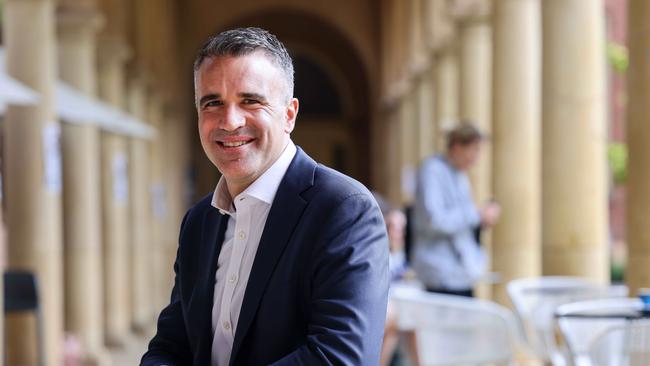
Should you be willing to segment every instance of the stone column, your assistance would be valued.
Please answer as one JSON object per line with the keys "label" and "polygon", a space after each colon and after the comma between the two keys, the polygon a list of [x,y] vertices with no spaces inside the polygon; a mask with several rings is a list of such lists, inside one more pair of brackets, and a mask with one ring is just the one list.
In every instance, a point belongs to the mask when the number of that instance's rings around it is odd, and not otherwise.
{"label": "stone column", "polygon": [[417,97],[418,132],[416,136],[418,150],[416,155],[418,163],[435,151],[436,147],[436,135],[434,98],[433,81],[433,72],[428,69],[421,73],[418,84]]}
{"label": "stone column", "polygon": [[[44,359],[47,365],[60,365],[63,325],[63,292],[61,198],[61,179],[59,135],[60,128],[55,116],[54,103],[54,83],[56,79],[56,45],[53,0],[5,0],[3,10],[3,39],[7,57],[7,72],[40,94],[39,103],[33,106],[8,106],[4,120],[4,178],[6,220],[8,228],[8,255],[9,269],[26,270],[36,273],[42,310],[43,340]],[[34,317],[19,316],[6,319],[7,365],[35,365],[38,353],[35,349]]]}
{"label": "stone column", "polygon": [[384,139],[386,146],[386,151],[385,155],[386,159],[387,172],[386,181],[387,179],[386,188],[387,186],[386,196],[391,203],[396,205],[401,203],[401,137],[399,113],[398,105],[394,104],[384,104],[384,118],[382,122],[385,130]]}
{"label": "stone column", "polygon": [[[103,353],[102,295],[101,234],[100,157],[99,130],[97,126],[90,123],[84,125],[64,124],[62,130],[63,188],[65,264],[64,269],[66,287],[65,296],[65,321],[66,329],[79,337],[87,356],[87,364],[106,364],[106,357]],[[61,79],[82,93],[91,96],[96,95],[96,33],[100,19],[92,4],[88,2],[60,1],[57,13],[59,43],[58,54],[59,74]]]}
{"label": "stone column", "polygon": [[440,49],[437,55],[435,63],[435,107],[437,144],[437,151],[442,152],[446,151],[446,144],[445,133],[452,128],[457,122],[459,118],[459,73],[457,51],[451,44]]}
{"label": "stone column", "polygon": [[648,101],[650,97],[650,59],[647,51],[650,47],[650,30],[647,26],[647,21],[650,16],[650,5],[647,1],[639,0],[631,0],[628,4],[629,21],[628,25],[629,53],[629,65],[627,81],[628,109],[627,131],[628,153],[627,200],[627,231],[628,253],[627,266],[625,279],[633,295],[641,287],[645,288],[650,287],[650,209],[650,168],[648,164],[650,157],[650,129],[648,125],[647,117],[650,112]]}
{"label": "stone column", "polygon": [[[102,176],[102,197],[104,240],[104,284],[105,288],[104,315],[106,323],[106,344],[115,347],[125,347],[130,333],[131,319],[131,289],[133,285],[131,278],[131,238],[132,222],[129,218],[131,198],[129,187],[129,167],[131,163],[128,148],[128,138],[104,131],[101,142]],[[100,49],[99,75],[100,96],[117,109],[123,109],[125,104],[125,63],[129,55],[129,51],[124,41],[119,36],[103,34],[101,38],[102,44]]]}
{"label": "stone column", "polygon": [[540,196],[540,169],[541,127],[540,123],[541,91],[540,75],[541,37],[539,0],[502,0],[494,2],[493,12],[494,56],[493,61],[493,164],[494,168],[493,183],[495,197],[502,207],[502,218],[493,231],[493,270],[501,274],[502,280],[495,288],[494,299],[503,304],[509,304],[505,286],[511,279],[541,275],[541,252],[540,241],[541,225]]}
{"label": "stone column", "polygon": [[163,154],[163,176],[168,192],[168,213],[166,217],[164,245],[164,253],[162,265],[162,300],[168,304],[174,279],[173,266],[178,247],[178,237],[180,225],[186,209],[185,199],[186,195],[185,185],[186,181],[187,155],[188,148],[187,143],[189,139],[187,125],[183,123],[179,110],[173,109],[165,113],[165,124],[163,130]]}
{"label": "stone column", "polygon": [[[491,30],[489,22],[489,3],[482,1],[471,2],[476,6],[466,8],[457,16],[459,20],[459,48],[460,76],[459,80],[460,88],[460,119],[470,121],[483,131],[489,134],[491,130],[491,87],[492,57]],[[482,203],[492,197],[491,184],[491,144],[486,144],[483,148],[479,160],[469,173],[472,184],[473,193],[477,203]]]}
{"label": "stone column", "polygon": [[[129,171],[129,190],[131,203],[129,216],[132,223],[131,238],[130,266],[131,298],[131,316],[133,329],[142,335],[148,334],[150,326],[154,320],[154,305],[152,301],[152,292],[153,271],[151,270],[153,262],[151,258],[152,251],[151,244],[151,209],[149,183],[150,155],[148,141],[133,138],[129,140],[128,144],[130,160]],[[132,77],[128,89],[128,111],[145,122],[147,119],[147,101],[145,83],[137,77]]]}
{"label": "stone column", "polygon": [[[158,130],[159,134],[157,138],[150,143],[151,164],[149,168],[151,204],[150,208],[153,214],[152,221],[152,245],[150,255],[153,260],[153,272],[158,274],[169,273],[169,266],[165,266],[165,250],[168,231],[167,221],[169,217],[169,189],[165,179],[165,148],[165,127],[163,103],[158,95],[151,93],[148,99],[148,120],[154,128]],[[165,275],[157,275],[150,278],[154,291],[151,299],[155,309],[159,310],[169,302],[168,282]]]}
{"label": "stone column", "polygon": [[548,275],[571,275],[584,276],[600,282],[608,282],[608,254],[606,155],[605,146],[607,139],[605,120],[606,92],[604,46],[604,9],[602,1],[562,0],[543,0],[542,5],[543,57],[542,147],[543,155],[542,171],[543,223],[542,235],[543,251],[543,274]]}
{"label": "stone column", "polygon": [[400,144],[401,149],[400,154],[401,158],[400,161],[401,197],[401,205],[410,204],[414,198],[415,188],[415,181],[418,165],[417,150],[418,116],[416,95],[416,90],[410,87],[408,92],[403,95],[399,106]]}

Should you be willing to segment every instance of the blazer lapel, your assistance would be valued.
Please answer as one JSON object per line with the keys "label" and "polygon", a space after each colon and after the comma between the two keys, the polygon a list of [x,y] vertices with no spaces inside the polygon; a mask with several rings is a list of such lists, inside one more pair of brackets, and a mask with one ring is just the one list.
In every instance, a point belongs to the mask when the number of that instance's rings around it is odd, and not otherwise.
{"label": "blazer lapel", "polygon": [[251,271],[242,304],[230,359],[230,365],[234,364],[242,342],[254,318],[265,289],[278,261],[290,239],[291,235],[301,216],[307,202],[299,195],[312,185],[316,163],[299,148],[279,187],[270,210],[258,248]]}
{"label": "blazer lapel", "polygon": [[228,221],[228,216],[222,215],[215,208],[211,207],[206,211],[204,218],[200,252],[201,258],[201,271],[197,277],[197,285],[196,290],[198,295],[202,295],[196,301],[197,304],[205,304],[205,308],[199,309],[197,319],[196,325],[200,331],[197,349],[199,364],[204,365],[210,364],[212,343],[212,317],[213,299],[216,269],[220,252],[223,242]]}

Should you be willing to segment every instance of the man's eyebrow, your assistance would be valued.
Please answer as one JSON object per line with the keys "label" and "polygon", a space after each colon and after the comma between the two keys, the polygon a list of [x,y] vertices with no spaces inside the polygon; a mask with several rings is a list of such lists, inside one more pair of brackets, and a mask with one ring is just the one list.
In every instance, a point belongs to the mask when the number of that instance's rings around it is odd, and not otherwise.
{"label": "man's eyebrow", "polygon": [[208,94],[200,98],[199,103],[199,105],[203,105],[206,102],[212,100],[219,99],[221,98],[220,94]]}
{"label": "man's eyebrow", "polygon": [[244,93],[239,93],[239,96],[243,98],[247,98],[256,99],[263,102],[267,100],[267,98],[263,95],[257,93],[247,92],[242,92]]}

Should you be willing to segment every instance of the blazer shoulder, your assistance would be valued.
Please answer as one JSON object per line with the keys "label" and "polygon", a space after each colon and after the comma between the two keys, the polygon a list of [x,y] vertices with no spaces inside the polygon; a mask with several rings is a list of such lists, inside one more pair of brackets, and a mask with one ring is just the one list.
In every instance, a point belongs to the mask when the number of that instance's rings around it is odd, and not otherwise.
{"label": "blazer shoulder", "polygon": [[369,199],[374,203],[374,198],[368,189],[360,182],[342,173],[319,163],[315,171],[314,184],[319,194],[327,196],[327,198],[337,201],[343,200],[351,196],[359,196]]}

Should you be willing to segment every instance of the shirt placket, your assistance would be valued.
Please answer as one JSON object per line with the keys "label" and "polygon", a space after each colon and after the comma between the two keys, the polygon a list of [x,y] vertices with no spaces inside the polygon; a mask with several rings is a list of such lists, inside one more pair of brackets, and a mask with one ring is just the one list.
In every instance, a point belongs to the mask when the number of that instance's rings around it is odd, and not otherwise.
{"label": "shirt placket", "polygon": [[231,348],[233,344],[235,328],[236,325],[232,316],[232,303],[235,290],[239,280],[239,268],[241,268],[243,256],[245,251],[250,230],[250,208],[245,200],[237,202],[237,218],[233,237],[231,257],[229,262],[225,280],[220,318],[222,331],[228,336],[226,338]]}

